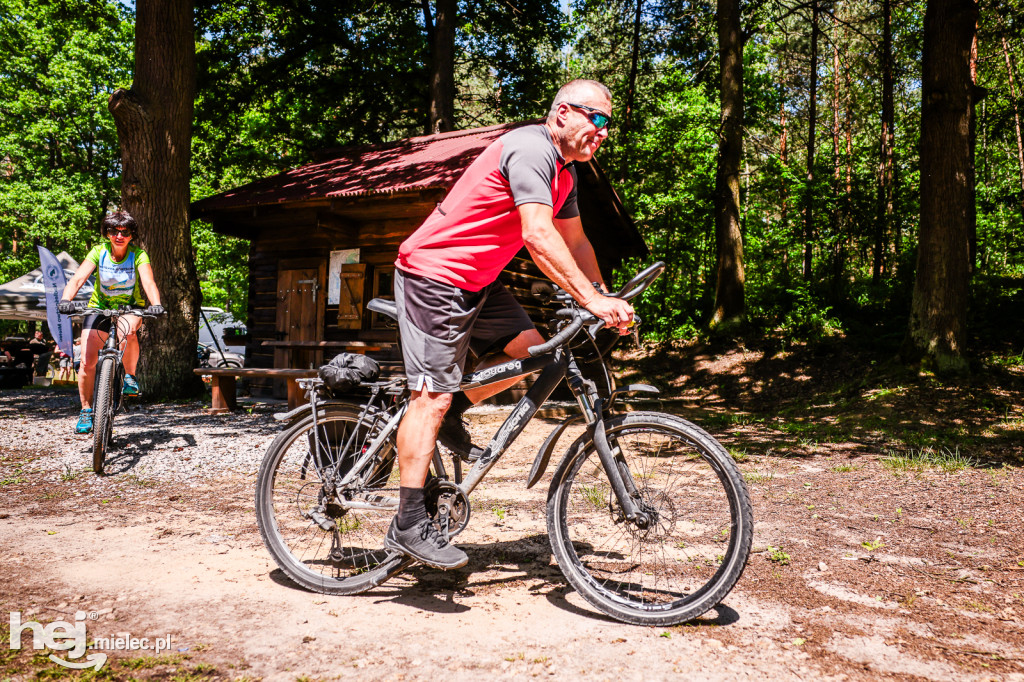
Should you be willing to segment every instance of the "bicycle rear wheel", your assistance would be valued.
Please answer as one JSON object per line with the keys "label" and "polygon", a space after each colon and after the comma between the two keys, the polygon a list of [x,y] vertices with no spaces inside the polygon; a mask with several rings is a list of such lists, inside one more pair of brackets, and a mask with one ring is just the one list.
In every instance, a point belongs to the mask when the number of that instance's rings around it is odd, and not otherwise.
{"label": "bicycle rear wheel", "polygon": [[112,435],[112,425],[115,409],[115,401],[119,397],[114,395],[116,371],[116,360],[112,357],[105,357],[98,362],[95,383],[93,407],[93,472],[101,476],[104,472],[104,465]]}
{"label": "bicycle rear wheel", "polygon": [[[278,565],[293,581],[310,590],[331,594],[350,594],[364,591],[378,585],[411,563],[403,556],[384,549],[383,540],[397,507],[399,482],[394,443],[386,443],[362,473],[363,484],[340,491],[333,490],[333,483],[350,470],[356,458],[370,441],[375,421],[372,414],[360,422],[360,406],[344,404],[327,404],[320,408],[316,425],[320,443],[319,453],[315,447],[313,415],[309,414],[278,436],[267,450],[258,475],[256,491],[257,521],[264,543]],[[347,453],[341,452],[354,433],[355,437]],[[343,503],[358,503],[359,508],[345,507]]]}
{"label": "bicycle rear wheel", "polygon": [[665,414],[636,412],[606,420],[606,433],[614,456],[627,468],[635,491],[633,498],[650,523],[645,528],[625,518],[590,436],[584,435],[573,444],[553,476],[548,497],[548,531],[555,559],[571,585],[590,603],[611,617],[637,625],[669,626],[692,620],[720,603],[741,576],[750,551],[753,532],[752,506],[742,477],[728,453],[707,432],[684,420]]}

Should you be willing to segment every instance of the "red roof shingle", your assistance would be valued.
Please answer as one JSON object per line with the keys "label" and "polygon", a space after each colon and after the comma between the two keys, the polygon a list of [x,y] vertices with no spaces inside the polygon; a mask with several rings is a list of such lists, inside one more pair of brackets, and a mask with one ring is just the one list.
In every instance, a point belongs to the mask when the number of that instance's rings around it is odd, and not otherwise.
{"label": "red roof shingle", "polygon": [[286,171],[195,202],[192,207],[195,216],[218,211],[315,199],[385,194],[451,187],[469,164],[492,142],[502,134],[523,124],[515,123],[404,139],[389,143],[342,148],[330,159]]}

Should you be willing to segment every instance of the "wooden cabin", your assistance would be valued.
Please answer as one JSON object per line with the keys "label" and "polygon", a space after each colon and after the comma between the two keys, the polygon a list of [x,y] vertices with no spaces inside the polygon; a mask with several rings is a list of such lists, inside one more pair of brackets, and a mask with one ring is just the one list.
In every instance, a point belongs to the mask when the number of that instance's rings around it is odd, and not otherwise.
{"label": "wooden cabin", "polygon": [[[411,138],[384,144],[346,147],[324,154],[321,160],[192,203],[191,218],[210,222],[217,233],[250,240],[247,367],[303,368],[317,366],[340,350],[367,350],[378,357],[398,359],[394,329],[363,305],[374,296],[392,298],[393,266],[400,243],[421,224],[462,173],[487,145],[519,123]],[[647,248],[598,163],[577,164],[579,203],[582,220],[606,279],[625,258],[647,255]],[[543,329],[550,316],[530,293],[531,282],[545,278],[523,249],[501,276]],[[253,385],[255,392],[269,387]]]}

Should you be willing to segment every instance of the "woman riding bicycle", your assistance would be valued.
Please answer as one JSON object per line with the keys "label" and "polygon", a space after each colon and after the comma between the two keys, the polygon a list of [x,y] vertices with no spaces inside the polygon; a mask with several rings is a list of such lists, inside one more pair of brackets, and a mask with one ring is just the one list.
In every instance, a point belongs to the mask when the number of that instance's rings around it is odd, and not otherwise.
{"label": "woman riding bicycle", "polygon": [[[97,280],[87,307],[97,309],[112,310],[124,305],[142,307],[146,304],[141,292],[151,303],[150,311],[156,313],[162,312],[159,291],[155,282],[149,258],[144,250],[132,243],[138,237],[137,222],[125,211],[117,211],[107,215],[102,222],[102,231],[107,240],[92,248],[63,291],[59,309],[63,313],[76,312],[72,299],[94,271],[98,271]],[[94,373],[99,351],[104,345],[110,332],[110,318],[99,314],[85,316],[81,340],[82,363],[77,377],[82,410],[74,431],[79,434],[91,433],[93,429],[92,399],[95,378]],[[127,315],[118,319],[118,332],[123,342],[123,364],[126,372],[123,385],[124,395],[138,395],[140,390],[135,374],[139,356],[137,332],[143,322],[141,317]]]}

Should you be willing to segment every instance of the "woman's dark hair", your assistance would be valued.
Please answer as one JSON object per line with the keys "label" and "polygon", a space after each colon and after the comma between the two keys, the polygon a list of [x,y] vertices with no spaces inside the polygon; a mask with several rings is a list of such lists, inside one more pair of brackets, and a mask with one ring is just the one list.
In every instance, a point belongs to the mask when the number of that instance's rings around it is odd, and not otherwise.
{"label": "woman's dark hair", "polygon": [[109,229],[126,228],[130,230],[132,237],[137,239],[138,233],[138,228],[135,220],[127,211],[115,211],[106,215],[101,224],[102,233],[105,237]]}

